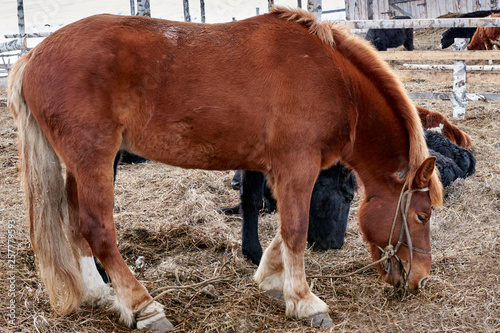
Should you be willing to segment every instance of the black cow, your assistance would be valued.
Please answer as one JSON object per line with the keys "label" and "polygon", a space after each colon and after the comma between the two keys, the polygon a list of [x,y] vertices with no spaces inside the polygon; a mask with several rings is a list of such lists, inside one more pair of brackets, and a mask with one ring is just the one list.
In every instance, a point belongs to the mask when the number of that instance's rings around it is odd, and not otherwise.
{"label": "black cow", "polygon": [[[308,244],[316,250],[338,249],[342,247],[344,240],[350,206],[356,189],[356,181],[353,172],[339,163],[327,169],[321,171],[315,184],[313,190],[309,215]],[[276,202],[266,184],[266,176],[262,173],[254,171],[242,171],[236,173],[232,182],[233,188],[240,188],[241,204],[235,207],[220,209],[227,214],[242,213],[242,254],[258,265],[262,255],[262,250],[258,236],[258,216],[261,211],[268,212],[276,210]]]}
{"label": "black cow", "polygon": [[[394,48],[403,45],[406,50],[410,51],[414,50],[413,37],[414,37],[413,28],[407,28],[405,29],[369,29],[366,35],[365,39],[369,41],[376,47],[378,51],[387,51],[388,48]],[[396,16],[391,19],[411,19],[410,17],[406,16]]]}
{"label": "black cow", "polygon": [[[467,28],[451,28],[447,30],[442,34],[441,43],[441,48],[443,49],[447,48],[453,44],[455,38],[472,38],[476,30],[476,27],[469,27]],[[493,13],[499,13],[500,10],[489,10],[487,11],[477,11],[469,13],[462,14],[457,17],[459,18],[477,18],[489,16]]]}
{"label": "black cow", "polygon": [[128,152],[123,150],[120,150],[115,157],[113,166],[114,174],[114,180],[116,180],[117,169],[119,164],[133,164],[142,163],[148,160],[142,157]]}
{"label": "black cow", "polygon": [[[237,214],[243,214],[242,203],[245,202],[252,202],[256,200],[254,207],[259,207],[259,213],[271,213],[277,211],[277,203],[273,196],[269,187],[265,185],[266,181],[264,174],[254,171],[245,171],[237,170],[234,175],[231,181],[231,185],[234,190],[239,190],[242,201],[237,205],[233,207],[221,208],[220,211],[228,215]],[[245,181],[245,186],[240,185]]]}
{"label": "black cow", "polygon": [[445,187],[451,184],[456,178],[465,178],[474,174],[475,170],[476,160],[471,151],[457,145],[436,131],[426,130],[425,135],[430,154],[437,157],[436,162],[437,167],[440,172],[443,185]]}

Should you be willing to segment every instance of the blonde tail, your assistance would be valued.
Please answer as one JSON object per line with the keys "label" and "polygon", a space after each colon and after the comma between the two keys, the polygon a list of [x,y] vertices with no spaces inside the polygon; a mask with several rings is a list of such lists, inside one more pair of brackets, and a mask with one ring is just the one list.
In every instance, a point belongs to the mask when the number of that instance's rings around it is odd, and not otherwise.
{"label": "blonde tail", "polygon": [[69,229],[68,207],[60,160],[48,141],[29,109],[23,95],[23,77],[31,54],[27,54],[19,59],[14,65],[9,76],[8,94],[10,110],[16,121],[18,129],[18,145],[20,160],[20,174],[26,198],[27,212],[29,224],[31,243],[39,264],[41,276],[53,307],[63,314],[76,310],[80,305],[83,294],[82,280],[79,266],[72,252],[71,243],[68,239]]}

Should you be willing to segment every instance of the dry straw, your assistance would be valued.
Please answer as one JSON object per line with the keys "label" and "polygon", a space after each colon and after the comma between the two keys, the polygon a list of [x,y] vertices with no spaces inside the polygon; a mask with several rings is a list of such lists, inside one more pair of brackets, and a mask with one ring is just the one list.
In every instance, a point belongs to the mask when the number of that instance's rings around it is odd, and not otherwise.
{"label": "dry straw", "polygon": [[[179,169],[148,162],[140,165],[121,166],[115,189],[115,214],[120,252],[139,280],[151,291],[169,288],[169,292],[159,298],[177,332],[314,332],[306,323],[284,318],[284,304],[260,292],[251,279],[256,267],[240,256],[240,218],[218,215],[217,208],[237,204],[238,193],[230,189],[231,172],[212,172]],[[473,142],[472,150],[477,159],[477,174],[465,180],[458,181],[446,190],[443,209],[435,212],[432,224],[433,264],[432,275],[420,295],[395,296],[390,286],[380,282],[374,268],[343,279],[308,279],[314,292],[328,303],[334,323],[331,332],[500,332],[499,276],[500,166],[500,103],[468,102],[466,119],[452,122],[471,135]],[[85,309],[65,317],[59,317],[50,309],[47,296],[38,276],[24,223],[24,207],[17,174],[16,134],[13,122],[5,105],[0,105],[0,222],[0,250],[2,258],[7,256],[7,229],[9,223],[14,225],[17,232],[17,253],[15,267],[16,326],[1,325],[0,331],[33,332],[130,332],[118,324],[114,316],[99,309]],[[306,269],[308,276],[342,275],[363,267],[370,262],[368,251],[358,230],[356,215],[362,193],[358,193],[352,209],[344,246],[341,250],[322,252],[306,252]],[[7,262],[3,259],[0,264],[0,311],[4,314],[10,301]],[[260,234],[263,245],[267,245],[276,231],[278,215],[267,215],[261,218]],[[420,101],[422,105],[451,117],[450,102]],[[436,47],[440,37],[417,35],[417,44],[424,48]],[[422,89],[429,90],[450,89],[448,81],[440,85],[430,84]],[[406,85],[413,90],[428,83],[410,82]],[[144,257],[144,267],[135,267],[138,256]],[[481,91],[494,90],[498,87],[481,86]]]}

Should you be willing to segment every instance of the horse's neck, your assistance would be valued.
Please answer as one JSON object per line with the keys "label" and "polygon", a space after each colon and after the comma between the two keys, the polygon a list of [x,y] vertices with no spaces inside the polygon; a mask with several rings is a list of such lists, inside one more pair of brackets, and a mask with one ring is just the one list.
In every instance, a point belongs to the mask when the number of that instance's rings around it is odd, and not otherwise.
{"label": "horse's neck", "polygon": [[377,94],[360,96],[357,108],[357,117],[356,132],[353,146],[346,161],[358,174],[367,191],[378,190],[382,184],[387,184],[387,188],[392,188],[400,182],[396,173],[408,170],[409,154],[409,138],[408,134],[400,120],[397,116],[383,100],[376,101],[370,100],[365,96],[377,96]]}
{"label": "horse's neck", "polygon": [[379,197],[388,194],[394,194],[400,191],[402,186],[404,182],[400,178],[399,180],[398,174],[389,172],[373,172],[365,170],[360,170],[362,171],[357,173],[360,180],[363,185],[366,197],[369,198],[375,196]]}

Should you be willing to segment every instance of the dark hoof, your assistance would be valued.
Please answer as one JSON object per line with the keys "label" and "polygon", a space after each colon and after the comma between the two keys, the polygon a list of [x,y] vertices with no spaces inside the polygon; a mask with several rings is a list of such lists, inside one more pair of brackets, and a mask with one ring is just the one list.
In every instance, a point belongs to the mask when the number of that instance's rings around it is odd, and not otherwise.
{"label": "dark hoof", "polygon": [[329,313],[320,313],[315,315],[314,315],[308,319],[309,322],[311,326],[315,326],[319,327],[326,328],[333,324],[333,320],[331,318],[328,314]]}
{"label": "dark hoof", "polygon": [[250,260],[251,260],[252,263],[258,266],[260,263],[262,256],[263,253],[261,248],[254,249],[250,250],[245,248],[242,248],[242,253],[244,257]]}
{"label": "dark hoof", "polygon": [[161,332],[159,333],[170,331],[173,327],[173,326],[168,319],[164,318],[153,323],[149,326],[148,331],[155,332]]}
{"label": "dark hoof", "polygon": [[241,214],[241,206],[239,203],[239,205],[232,207],[226,207],[219,209],[218,213],[222,213],[226,215],[232,215]]}
{"label": "dark hoof", "polygon": [[164,317],[160,319],[151,323],[144,327],[138,330],[138,331],[143,332],[150,332],[161,333],[170,331],[173,327],[169,320]]}

